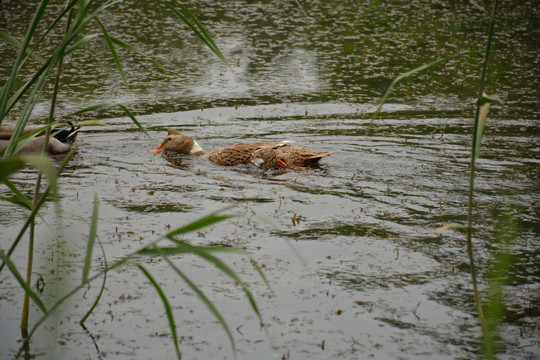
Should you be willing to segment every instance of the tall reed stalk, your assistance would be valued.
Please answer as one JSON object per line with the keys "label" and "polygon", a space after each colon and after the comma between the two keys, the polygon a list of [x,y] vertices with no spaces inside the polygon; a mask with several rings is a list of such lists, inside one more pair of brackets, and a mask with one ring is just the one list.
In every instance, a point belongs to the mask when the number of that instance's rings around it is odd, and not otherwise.
{"label": "tall reed stalk", "polygon": [[[473,222],[474,218],[473,214],[474,204],[474,183],[476,171],[476,161],[479,157],[482,137],[485,124],[490,104],[502,104],[502,101],[495,97],[487,96],[484,92],[492,40],[494,32],[495,19],[498,6],[500,0],[494,0],[492,9],[489,18],[489,22],[487,30],[487,41],[483,56],[482,70],[478,90],[473,128],[468,190],[467,219],[467,225],[457,224],[448,224],[438,230],[448,229],[465,230],[466,234],[467,251],[469,262],[472,285],[476,310],[478,315],[481,328],[484,347],[483,349],[485,356],[489,359],[495,359],[495,347],[493,334],[490,334],[490,327],[488,326],[482,305],[480,293],[478,287],[477,271],[475,263],[473,240]],[[467,55],[474,54],[477,52],[466,52],[466,53],[449,56],[445,58],[436,60],[420,66],[399,75],[394,79],[383,95],[378,106],[371,116],[371,120],[367,132],[368,136],[371,133],[372,123],[381,112],[384,104],[390,95],[396,84],[402,80],[419,72],[424,71],[462,55]],[[474,1],[474,5],[484,12],[486,10]],[[500,261],[508,266],[509,262]]]}
{"label": "tall reed stalk", "polygon": [[484,89],[487,73],[492,39],[494,31],[495,18],[499,0],[494,0],[487,32],[488,36],[484,57],[477,98],[475,118],[474,122],[470,166],[468,195],[467,232],[467,251],[469,259],[471,278],[475,302],[483,336],[486,356],[490,359],[494,359],[494,354],[492,340],[488,328],[482,306],[478,287],[477,274],[475,263],[473,241],[472,242],[473,232],[474,185],[476,169],[476,161],[479,156],[483,131],[488,110],[491,102],[496,102],[485,96]]}
{"label": "tall reed stalk", "polygon": [[[167,320],[170,326],[177,357],[181,358],[173,311],[161,286],[139,259],[141,257],[161,257],[198,296],[223,327],[228,336],[233,350],[236,355],[236,348],[233,336],[225,320],[211,301],[172,261],[171,256],[193,253],[212,264],[242,288],[261,324],[262,319],[253,295],[235,272],[214,254],[225,252],[243,253],[242,250],[220,247],[192,246],[177,237],[230,218],[232,215],[211,214],[193,223],[177,228],[148,245],[129,254],[118,261],[91,275],[93,249],[97,238],[98,206],[98,196],[95,197],[81,282],[49,307],[31,287],[35,244],[37,240],[35,219],[44,203],[51,198],[58,204],[56,181],[74,152],[69,152],[57,170],[45,154],[51,128],[55,121],[56,98],[60,91],[64,56],[70,52],[79,50],[92,39],[98,38],[98,34],[85,34],[87,25],[93,20],[98,24],[124,85],[128,88],[128,81],[121,60],[115,50],[116,45],[147,58],[140,50],[113,37],[106,31],[106,26],[97,16],[120,1],[69,0],[50,24],[42,25],[48,19],[45,15],[48,10],[49,0],[41,0],[37,6],[33,17],[29,24],[23,40],[20,44],[14,37],[0,31],[0,37],[19,48],[8,79],[0,89],[0,125],[16,105],[21,109],[14,133],[7,147],[0,150],[0,183],[4,183],[13,194],[12,198],[4,197],[0,199],[25,208],[29,211],[27,218],[7,252],[0,248],[0,273],[6,266],[24,291],[24,298],[21,325],[23,344],[17,357],[25,350],[30,357],[29,349],[30,339],[40,325],[68,299],[90,283],[102,278],[101,290],[90,309],[80,320],[82,326],[94,310],[105,288],[106,274],[120,266],[133,265],[144,274],[156,290],[164,306]],[[203,26],[191,12],[176,0],[153,0],[158,4],[164,6],[197,36],[219,58],[228,66],[226,59]],[[38,131],[21,137],[22,132],[31,117],[34,107],[44,93],[44,87],[52,77],[54,86],[50,101],[50,109],[46,124]],[[9,178],[28,164],[38,169],[32,197],[28,198]],[[42,131],[46,131],[43,154],[35,156],[19,156],[17,152],[22,142]],[[43,58],[37,54],[43,41],[58,25],[65,22],[64,34],[48,58]],[[11,256],[27,232],[29,238],[25,277],[18,269]],[[29,79],[22,79],[20,73],[31,57],[39,64]],[[40,319],[30,327],[30,305],[32,301],[42,313]],[[148,135],[143,127],[125,106],[117,104],[142,132]],[[77,113],[104,108],[112,105],[112,102],[88,106]],[[158,242],[167,239],[172,246],[159,246]],[[268,284],[260,268],[252,262],[265,283]],[[41,192],[43,175],[48,179],[45,189]],[[47,27],[43,35],[39,35],[37,29],[41,26]],[[106,253],[99,242],[104,259]],[[23,84],[15,89],[17,83]]]}

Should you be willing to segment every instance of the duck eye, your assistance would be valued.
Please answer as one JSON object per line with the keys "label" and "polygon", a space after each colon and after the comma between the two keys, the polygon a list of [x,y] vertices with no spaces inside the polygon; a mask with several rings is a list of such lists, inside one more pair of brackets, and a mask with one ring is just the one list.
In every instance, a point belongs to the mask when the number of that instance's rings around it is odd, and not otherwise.
{"label": "duck eye", "polygon": [[173,138],[169,137],[168,136],[167,141],[171,141],[172,139]]}

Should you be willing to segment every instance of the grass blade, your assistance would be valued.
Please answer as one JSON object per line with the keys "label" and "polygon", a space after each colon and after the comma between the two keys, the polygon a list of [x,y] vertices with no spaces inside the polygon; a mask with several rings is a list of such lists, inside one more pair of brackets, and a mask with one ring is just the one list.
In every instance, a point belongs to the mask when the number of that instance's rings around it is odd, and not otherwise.
{"label": "grass blade", "polygon": [[274,292],[271,286],[263,272],[262,269],[253,258],[250,258],[250,262],[254,268],[255,268],[259,275],[263,280],[266,286],[268,287],[272,294],[274,294]]}
{"label": "grass blade", "polygon": [[108,270],[107,263],[106,254],[104,249],[100,241],[98,240],[102,253],[104,261],[103,279],[100,291],[96,299],[91,307],[82,319],[81,319],[79,323],[84,327],[84,323],[93,311],[99,302],[100,299],[104,291],[107,277]]}
{"label": "grass blade", "polygon": [[[8,256],[12,256],[11,255],[18,245],[24,234],[38,213],[40,208],[45,202],[51,190],[49,185],[42,194],[35,206],[25,197],[21,194],[24,199],[28,202],[30,206],[31,212],[28,217],[16,238],[12,244],[7,254]],[[58,177],[74,154],[77,148],[74,148],[68,152],[63,161],[57,170],[57,177]],[[0,264],[0,274],[5,264],[5,263]]]}
{"label": "grass blade", "polygon": [[171,330],[171,332],[175,346],[176,353],[178,359],[181,359],[181,353],[179,348],[175,322],[171,307],[167,298],[165,294],[159,285],[151,275],[146,269],[146,268],[139,264],[137,266],[143,273],[148,279],[154,287],[158,293],[164,305],[167,317]]}
{"label": "grass blade", "polygon": [[[25,223],[19,232],[18,236],[14,241],[9,250],[7,254],[9,258],[18,245],[24,234],[30,225],[33,221],[40,208],[45,201],[50,191],[50,188],[47,188],[44,192],[35,207],[31,203],[32,210]],[[2,272],[5,262],[0,265],[0,273]]]}
{"label": "grass blade", "polygon": [[50,157],[46,155],[41,154],[39,155],[26,155],[22,157],[26,163],[30,164],[34,167],[47,178],[49,182],[49,186],[53,195],[56,196],[57,192],[57,172]]}
{"label": "grass blade", "polygon": [[395,77],[385,92],[378,106],[372,115],[368,130],[368,134],[371,132],[372,124],[375,119],[380,112],[384,104],[391,93],[396,84],[402,80],[410,76],[438,65],[456,58],[471,54],[476,54],[473,52],[466,52],[457,54],[422,65],[415,68],[399,75]]}
{"label": "grass blade", "polygon": [[199,298],[207,307],[220,323],[223,327],[228,336],[234,353],[236,353],[236,347],[233,335],[223,317],[214,305],[199,288],[196,284],[191,281],[166,255],[162,253],[162,256],[169,265],[188,285]]}
{"label": "grass blade", "polygon": [[241,249],[229,247],[217,246],[195,246],[188,243],[184,241],[171,239],[175,245],[174,247],[159,247],[155,245],[151,247],[140,249],[137,253],[141,255],[159,255],[164,254],[168,256],[172,255],[189,254],[198,254],[199,252],[216,253],[214,252],[225,253],[243,253],[245,252]]}
{"label": "grass blade", "polygon": [[8,178],[11,174],[15,173],[24,167],[25,163],[23,159],[17,157],[15,158],[10,158],[6,159],[2,158],[0,160],[0,182],[9,182]]}
{"label": "grass blade", "polygon": [[137,54],[143,57],[147,58],[151,60],[160,68],[164,71],[166,71],[166,69],[157,61],[153,59],[148,55],[136,48],[128,44],[123,42],[120,40],[116,38],[111,36],[110,38],[113,43],[124,48]]}
{"label": "grass blade", "polygon": [[0,125],[4,117],[7,113],[6,108],[7,110],[8,99],[14,84],[19,68],[21,62],[23,57],[26,52],[31,39],[32,38],[43,15],[46,7],[48,3],[48,0],[42,0],[36,11],[28,28],[20,48],[16,59],[14,63],[9,77],[7,81],[5,90],[0,105]]}
{"label": "grass blade", "polygon": [[109,48],[111,55],[120,74],[122,78],[124,84],[127,89],[129,89],[129,87],[126,76],[118,56],[114,47],[113,41],[112,40],[108,34],[108,33],[106,29],[100,20],[96,17],[95,16],[95,20],[98,24],[102,30],[103,34],[104,37]]}
{"label": "grass blade", "polygon": [[485,356],[489,359],[494,359],[495,355],[491,347],[490,332],[485,318],[478,288],[477,277],[472,238],[473,225],[474,191],[475,166],[477,151],[480,145],[478,143],[481,139],[479,135],[481,126],[480,122],[481,110],[482,105],[481,101],[484,91],[484,86],[487,75],[487,68],[491,45],[492,38],[494,30],[495,16],[498,5],[498,0],[494,0],[493,6],[488,29],[488,38],[485,51],[482,72],[480,80],[473,132],[469,178],[467,224],[467,233],[466,237],[467,243],[467,251],[471,276],[471,281],[475,304],[478,315],[485,347],[484,352]]}
{"label": "grass blade", "polygon": [[116,103],[110,102],[104,102],[94,105],[90,106],[69,114],[69,116],[79,115],[87,112],[99,110],[105,108],[111,107],[115,105],[116,105]]}
{"label": "grass blade", "polygon": [[482,6],[475,0],[469,0],[470,3],[475,7],[484,13],[487,13],[486,9]]}
{"label": "grass blade", "polygon": [[195,254],[203,258],[214,265],[241,286],[245,294],[249,301],[252,308],[258,317],[262,324],[262,318],[255,300],[253,296],[247,286],[231,268],[224,263],[218,258],[212,255],[206,251],[198,251],[196,248]]}
{"label": "grass blade", "polygon": [[[14,37],[2,31],[0,31],[0,38],[4,39],[7,42],[13,45],[18,48],[22,48],[22,44]],[[35,52],[31,51],[27,48],[25,52],[26,55],[31,57],[35,60],[43,64],[47,61],[46,60],[37,54]]]}
{"label": "grass blade", "polygon": [[43,313],[47,314],[48,312],[45,306],[41,300],[36,293],[32,291],[30,287],[19,272],[14,264],[9,257],[5,254],[3,250],[0,249],[0,257],[5,265],[9,268],[11,272],[14,276],[21,286]]}
{"label": "grass blade", "polygon": [[497,347],[497,339],[496,334],[499,327],[504,318],[506,311],[503,301],[505,297],[505,287],[512,282],[512,276],[510,271],[514,264],[515,260],[512,250],[515,240],[519,235],[519,224],[516,218],[512,215],[518,209],[514,208],[504,214],[498,216],[496,227],[495,246],[494,261],[487,275],[488,285],[486,291],[488,295],[485,302],[486,318],[490,337],[484,340],[489,343],[484,345],[485,351],[491,348],[496,355]]}
{"label": "grass blade", "polygon": [[[53,69],[49,66],[43,73],[37,77],[36,84],[29,94],[28,99],[20,113],[20,116],[15,126],[13,133],[7,146],[4,150],[4,157],[11,157],[24,145],[22,144],[16,145],[18,142],[38,100],[42,90],[50,73]],[[53,124],[49,124],[46,126],[50,126]]]}
{"label": "grass blade", "polygon": [[[108,108],[113,106],[117,106],[121,108],[124,112],[132,121],[148,138],[152,139],[151,137],[129,109],[123,105],[112,102],[105,102],[99,104],[93,105],[70,114],[70,116],[77,115],[87,112],[92,111],[96,111],[101,109]],[[91,121],[88,121],[80,124],[81,125],[106,125],[101,122]]]}
{"label": "grass blade", "polygon": [[200,229],[231,218],[238,216],[239,215],[219,215],[217,214],[224,210],[221,210],[218,212],[215,212],[180,228],[174,230],[164,235],[166,237],[174,241],[174,236],[187,233],[198,230]]}
{"label": "grass blade", "polygon": [[86,35],[74,43],[73,45],[66,49],[65,54],[66,55],[82,47],[87,43],[93,39],[99,36],[98,34],[89,34],[91,35]]}
{"label": "grass blade", "polygon": [[150,139],[152,139],[152,138],[147,132],[144,128],[130,111],[124,106],[120,104],[117,105],[131,118],[131,119],[136,126]]}
{"label": "grass blade", "polygon": [[190,11],[184,6],[179,3],[175,0],[173,1],[182,11],[177,10],[174,6],[161,0],[155,0],[168,8],[185,23],[200,40],[207,45],[207,46],[223,63],[229,67],[229,65],[227,61],[208,33],[202,25]]}
{"label": "grass blade", "polygon": [[96,192],[94,195],[94,201],[91,222],[90,226],[90,230],[88,238],[87,249],[83,271],[82,278],[82,284],[87,282],[92,260],[92,254],[97,232],[98,216],[98,198]]}
{"label": "grass blade", "polygon": [[[102,11],[120,1],[121,0],[115,1],[108,1],[103,4],[92,13],[87,16],[83,9],[79,11],[78,15],[80,19],[72,29],[68,36],[64,37],[62,41],[57,47],[55,51],[47,61],[41,66],[39,70],[35,72],[34,76],[29,80],[11,96],[10,95],[12,87],[10,85],[19,68],[13,71],[3,92],[2,103],[0,107],[0,123],[10,109],[20,100],[21,96],[29,90],[31,86],[35,84],[43,75],[48,73],[55,65],[60,55],[68,46],[85,28],[88,23]],[[73,7],[77,0],[73,0],[62,13],[65,15],[68,8]],[[90,3],[91,2],[87,2],[86,11]],[[61,19],[57,18],[54,22],[57,22]],[[32,95],[28,98],[33,99]],[[4,101],[7,104],[4,106]]]}

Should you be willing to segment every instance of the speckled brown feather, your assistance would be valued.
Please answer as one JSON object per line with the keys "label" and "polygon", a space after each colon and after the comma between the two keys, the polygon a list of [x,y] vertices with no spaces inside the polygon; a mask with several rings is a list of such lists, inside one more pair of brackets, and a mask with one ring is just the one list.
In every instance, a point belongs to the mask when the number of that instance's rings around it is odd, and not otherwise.
{"label": "speckled brown feather", "polygon": [[270,148],[283,145],[277,141],[272,143],[237,143],[227,147],[210,152],[208,155],[209,160],[217,164],[230,166],[231,165],[237,165],[251,162],[252,154],[256,151],[263,148]]}
{"label": "speckled brown feather", "polygon": [[[281,142],[259,143],[237,143],[227,147],[213,151],[207,154],[209,160],[217,164],[229,166],[242,164],[251,162],[260,167],[265,169],[276,168],[280,166],[299,166],[306,167],[316,165],[320,158],[332,154],[328,152],[318,153],[309,149],[296,146],[287,145],[286,141]],[[204,155],[206,154],[192,138],[174,129],[169,129],[168,135],[158,148],[153,150],[154,152],[169,151],[185,154]]]}
{"label": "speckled brown feather", "polygon": [[272,169],[284,166],[277,164],[279,160],[287,166],[298,167],[309,167],[316,166],[320,159],[323,157],[331,155],[331,152],[316,152],[306,148],[296,146],[287,145],[276,148],[266,147],[258,150],[253,153],[251,161],[255,163],[258,166],[264,169]]}

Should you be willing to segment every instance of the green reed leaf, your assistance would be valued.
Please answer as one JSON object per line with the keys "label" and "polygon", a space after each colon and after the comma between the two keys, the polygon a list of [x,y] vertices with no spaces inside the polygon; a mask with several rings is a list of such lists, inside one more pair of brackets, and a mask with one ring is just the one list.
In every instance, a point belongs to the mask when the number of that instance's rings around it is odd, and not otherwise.
{"label": "green reed leaf", "polygon": [[120,104],[117,105],[125,112],[125,114],[129,117],[130,117],[133,123],[150,139],[152,139],[152,138],[131,112],[130,110],[129,110],[124,106]]}
{"label": "green reed leaf", "polygon": [[190,280],[164,253],[162,256],[169,265],[188,285],[199,298],[206,306],[223,327],[228,336],[234,353],[236,354],[236,345],[231,331],[227,323],[219,311],[200,289],[197,285]]}
{"label": "green reed leaf", "polygon": [[129,84],[128,86],[127,78],[124,72],[123,67],[116,52],[113,42],[107,31],[105,27],[100,20],[96,17],[95,19],[98,24],[102,30],[103,34],[103,36],[105,39],[112,57],[117,69],[119,72],[122,78],[124,85],[128,90],[129,88]]}
{"label": "green reed leaf", "polygon": [[[71,116],[78,115],[82,114],[86,112],[95,111],[102,109],[111,107],[116,106],[120,107],[124,112],[132,121],[148,138],[152,139],[152,138],[140,123],[129,109],[123,105],[112,102],[105,102],[99,104],[93,105],[70,114]],[[106,124],[100,121],[94,120],[90,120],[79,123],[79,125],[83,126],[106,125]]]}
{"label": "green reed leaf", "polygon": [[[14,185],[10,186],[11,182],[7,182],[8,188],[9,186],[14,194],[21,194],[17,195],[22,202],[26,202],[28,207],[31,211],[26,220],[24,224],[16,238],[12,244],[8,252],[9,257],[17,247],[24,234],[30,225],[34,221],[35,216],[39,214],[39,210],[45,202],[49,195],[51,191],[51,185],[49,184],[45,190],[41,195],[38,200],[35,206],[17,189]],[[75,153],[76,149],[77,148],[73,148],[67,153],[58,169],[57,168],[56,177],[58,178],[67,164]],[[0,274],[4,266],[4,262],[0,267]]]}
{"label": "green reed leaf", "polygon": [[487,13],[486,9],[482,6],[475,0],[469,0],[470,3],[475,7],[481,11],[485,13]]}
{"label": "green reed leaf", "polygon": [[100,291],[93,304],[85,315],[79,322],[84,328],[84,323],[93,311],[99,302],[104,291],[107,278],[108,269],[106,255],[105,251],[102,244],[98,238],[98,242],[100,246],[102,252],[104,264],[103,276],[103,280],[101,286]]}
{"label": "green reed leaf", "polygon": [[3,182],[8,179],[9,176],[15,173],[21,169],[25,166],[25,161],[19,157],[13,158],[6,158],[8,159],[2,158],[0,160],[0,182]]}
{"label": "green reed leaf", "polygon": [[143,57],[147,58],[151,60],[160,68],[164,71],[166,71],[166,69],[157,61],[151,58],[151,57],[140,50],[116,38],[111,36],[110,38],[113,43],[139,55]]}
{"label": "green reed leaf", "polygon": [[254,268],[255,268],[259,275],[263,280],[266,286],[268,287],[272,294],[274,294],[274,292],[264,273],[261,268],[254,259],[250,257],[250,262]]}
{"label": "green reed leaf", "polygon": [[172,255],[189,254],[193,254],[197,255],[202,252],[211,253],[243,253],[245,252],[241,249],[231,247],[217,246],[196,246],[192,245],[180,240],[172,240],[176,246],[157,247],[159,246],[150,247],[141,249],[137,252],[140,255],[159,255],[164,254],[168,256]]}
{"label": "green reed leaf", "polygon": [[100,110],[101,109],[108,108],[116,105],[116,103],[112,102],[102,102],[104,103],[95,104],[72,113],[68,115],[70,116],[79,115],[87,112]]}
{"label": "green reed leaf", "polygon": [[501,324],[504,320],[506,309],[504,302],[505,298],[505,289],[512,281],[513,275],[512,268],[515,262],[515,258],[512,252],[512,247],[515,243],[515,239],[519,236],[519,222],[513,215],[516,209],[514,208],[498,216],[496,226],[496,231],[495,242],[491,245],[494,249],[493,262],[487,274],[487,281],[488,285],[485,291],[487,295],[484,307],[489,336],[484,341],[490,343],[483,346],[487,349],[492,349],[494,354],[496,354],[498,345],[496,334]]}
{"label": "green reed leaf", "polygon": [[181,359],[181,353],[179,348],[175,322],[171,307],[167,298],[165,294],[160,286],[146,269],[143,265],[137,264],[137,266],[149,280],[156,290],[164,305],[171,332],[178,360]]}
{"label": "green reed leaf", "polygon": [[66,49],[65,54],[66,55],[72,52],[77,50],[93,39],[99,36],[99,34],[90,34],[84,36],[78,40],[71,46]]}
{"label": "green reed leaf", "polygon": [[[22,43],[20,42],[14,37],[4,32],[5,31],[0,31],[0,38],[4,39],[4,40],[18,48],[22,48]],[[46,60],[34,52],[27,48],[25,52],[26,55],[31,57],[35,60],[43,64],[47,61]]]}
{"label": "green reed leaf", "polygon": [[92,255],[95,241],[97,233],[98,217],[98,205],[99,201],[96,193],[95,192],[94,198],[92,214],[89,234],[88,238],[86,255],[83,269],[82,280],[83,284],[87,282],[92,260]]}
{"label": "green reed leaf", "polygon": [[196,251],[195,254],[203,258],[214,265],[225,274],[227,275],[237,283],[241,286],[245,294],[248,299],[253,310],[259,318],[260,323],[262,323],[262,318],[255,300],[251,292],[247,286],[231,268],[224,263],[218,258],[204,251]]}
{"label": "green reed leaf", "polygon": [[56,169],[50,157],[43,154],[37,155],[26,155],[22,156],[26,163],[30,164],[42,173],[48,179],[52,194],[57,194],[57,176]]}
{"label": "green reed leaf", "polygon": [[372,123],[381,111],[384,104],[390,95],[394,88],[397,83],[406,78],[420,72],[427,70],[440,64],[465,55],[476,54],[476,52],[464,52],[433,61],[429,63],[424,64],[406,72],[396,76],[388,87],[383,96],[378,106],[372,115],[370,123],[368,130],[368,135],[371,131]]}
{"label": "green reed leaf", "polygon": [[493,96],[489,96],[484,93],[477,101],[477,105],[480,106],[482,106],[487,103],[497,105],[504,105],[504,101],[497,97]]}
{"label": "green reed leaf", "polygon": [[42,0],[39,5],[35,12],[30,24],[27,29],[25,36],[21,45],[16,59],[14,63],[9,77],[7,81],[5,90],[2,98],[0,104],[0,124],[1,124],[7,111],[8,100],[12,89],[15,82],[17,73],[18,73],[21,62],[23,58],[24,54],[26,54],[29,43],[35,32],[48,4],[48,0]]}
{"label": "green reed leaf", "polygon": [[78,123],[81,127],[90,126],[107,126],[107,123],[97,120],[86,120],[88,121],[83,121]]}
{"label": "green reed leaf", "polygon": [[201,219],[195,221],[189,224],[182,227],[176,229],[164,235],[166,237],[173,240],[175,236],[195,231],[214,224],[237,216],[238,215],[220,215],[217,213],[213,213],[208,215]]}
{"label": "green reed leaf", "polygon": [[180,10],[176,9],[173,5],[161,0],[155,0],[170,9],[174,14],[182,20],[203,43],[207,45],[207,46],[225,65],[229,66],[228,62],[214,42],[212,38],[203,26],[189,10],[185,6],[181,5],[178,1],[174,0],[173,2]]}
{"label": "green reed leaf", "polygon": [[[490,340],[492,335],[485,318],[480,297],[480,293],[478,288],[477,275],[472,237],[473,227],[474,187],[474,183],[476,168],[475,162],[480,148],[480,142],[487,112],[490,102],[476,106],[476,113],[474,123],[469,178],[467,214],[467,233],[466,237],[472,286],[475,304],[482,332],[485,357],[489,359],[495,359],[495,354]],[[499,1],[495,0],[493,3],[488,30],[488,36],[484,54],[484,58],[478,91],[478,103],[484,96],[484,87],[487,77],[487,71],[492,39],[494,32],[495,17]]]}
{"label": "green reed leaf", "polygon": [[447,230],[454,230],[460,232],[466,232],[468,227],[465,225],[457,223],[451,223],[447,224],[434,230],[436,232],[441,232]]}
{"label": "green reed leaf", "polygon": [[4,251],[0,249],[0,257],[5,265],[9,268],[11,272],[16,279],[24,290],[30,297],[43,313],[47,314],[47,310],[46,307],[39,297],[30,287],[26,282],[20,273],[17,269],[15,265],[11,260],[4,252]]}

